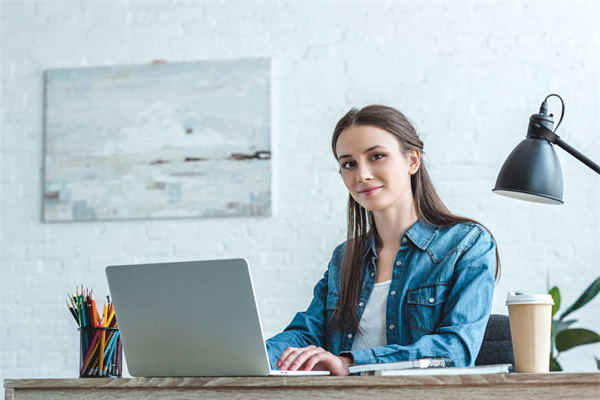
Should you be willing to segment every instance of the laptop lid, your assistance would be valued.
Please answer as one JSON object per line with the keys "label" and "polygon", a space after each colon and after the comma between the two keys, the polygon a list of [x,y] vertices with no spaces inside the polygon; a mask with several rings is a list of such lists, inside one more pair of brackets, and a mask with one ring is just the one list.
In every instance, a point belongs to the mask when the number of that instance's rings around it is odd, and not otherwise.
{"label": "laptop lid", "polygon": [[270,368],[248,264],[244,259],[215,260],[134,265],[107,266],[106,274],[122,339],[127,365],[131,375],[140,377],[171,376],[269,376]]}

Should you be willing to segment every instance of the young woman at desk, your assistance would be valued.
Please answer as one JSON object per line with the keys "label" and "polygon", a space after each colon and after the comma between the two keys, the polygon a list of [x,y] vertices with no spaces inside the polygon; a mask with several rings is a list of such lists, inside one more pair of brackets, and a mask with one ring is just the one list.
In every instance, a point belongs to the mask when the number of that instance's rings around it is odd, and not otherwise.
{"label": "young woman at desk", "polygon": [[284,370],[329,370],[332,375],[348,375],[349,364],[392,362],[430,356],[445,356],[450,358],[455,366],[472,366],[479,351],[490,312],[495,281],[499,270],[499,258],[493,237],[484,227],[472,220],[456,216],[449,212],[440,199],[421,160],[423,145],[414,128],[402,113],[391,107],[375,105],[349,111],[337,124],[332,139],[333,152],[340,165],[340,173],[349,192],[347,241],[335,248],[327,270],[314,289],[314,297],[306,312],[298,312],[286,330],[266,341],[271,366]]}

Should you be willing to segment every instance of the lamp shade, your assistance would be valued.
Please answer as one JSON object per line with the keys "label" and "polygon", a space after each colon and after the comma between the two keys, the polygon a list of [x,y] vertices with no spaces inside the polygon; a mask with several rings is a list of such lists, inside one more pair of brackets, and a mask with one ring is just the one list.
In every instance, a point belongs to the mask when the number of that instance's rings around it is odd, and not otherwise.
{"label": "lamp shade", "polygon": [[563,186],[561,165],[552,144],[544,139],[529,136],[518,144],[505,161],[498,175],[493,192],[505,196],[528,201],[547,204],[562,204]]}

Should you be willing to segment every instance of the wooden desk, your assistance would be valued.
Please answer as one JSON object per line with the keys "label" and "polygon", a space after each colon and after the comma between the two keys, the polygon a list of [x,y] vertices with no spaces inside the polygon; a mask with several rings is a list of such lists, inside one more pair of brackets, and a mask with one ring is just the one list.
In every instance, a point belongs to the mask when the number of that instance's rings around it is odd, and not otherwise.
{"label": "wooden desk", "polygon": [[319,398],[328,399],[362,399],[377,400],[386,398],[451,399],[591,399],[598,400],[600,396],[600,373],[550,373],[546,374],[519,374],[397,377],[267,377],[175,378],[124,378],[120,379],[100,378],[72,379],[8,379],[4,381],[6,400],[21,399],[81,399],[85,398],[102,399],[143,399],[168,398],[191,399],[203,398],[232,399],[286,398],[307,399]]}

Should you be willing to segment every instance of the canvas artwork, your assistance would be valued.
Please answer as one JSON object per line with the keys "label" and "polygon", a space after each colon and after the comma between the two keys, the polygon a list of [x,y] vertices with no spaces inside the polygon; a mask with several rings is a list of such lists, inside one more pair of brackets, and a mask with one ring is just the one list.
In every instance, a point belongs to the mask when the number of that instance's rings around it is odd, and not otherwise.
{"label": "canvas artwork", "polygon": [[252,59],[129,66],[48,70],[46,76],[46,128],[44,193],[43,208],[45,221],[62,221],[192,217],[266,216],[271,214],[270,75],[270,59]]}

